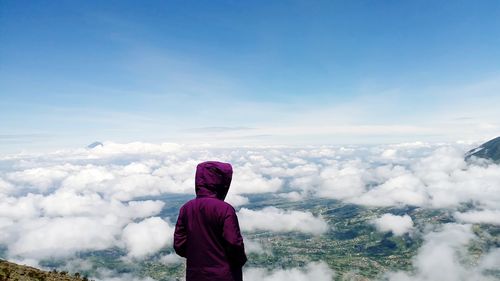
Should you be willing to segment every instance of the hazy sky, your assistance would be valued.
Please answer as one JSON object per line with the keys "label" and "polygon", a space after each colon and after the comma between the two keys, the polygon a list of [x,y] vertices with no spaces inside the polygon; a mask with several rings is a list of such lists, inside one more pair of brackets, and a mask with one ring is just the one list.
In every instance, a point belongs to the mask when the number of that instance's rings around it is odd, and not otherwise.
{"label": "hazy sky", "polygon": [[15,152],[21,149],[85,145],[95,140],[172,142],[242,144],[288,144],[377,143],[415,140],[432,141],[491,138],[500,134],[500,2],[496,1],[12,1],[0,0],[0,152]]}

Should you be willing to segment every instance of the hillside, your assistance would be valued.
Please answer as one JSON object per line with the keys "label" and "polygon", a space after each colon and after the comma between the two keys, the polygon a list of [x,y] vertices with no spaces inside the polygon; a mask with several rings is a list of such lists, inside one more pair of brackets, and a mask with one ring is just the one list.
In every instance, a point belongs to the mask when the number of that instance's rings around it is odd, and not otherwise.
{"label": "hillside", "polygon": [[55,271],[50,272],[44,271],[28,266],[20,265],[0,259],[0,281],[5,281],[9,280],[16,281],[83,281],[90,280],[86,277],[80,276],[78,272],[70,276],[68,272],[63,271],[59,272]]}
{"label": "hillside", "polygon": [[466,153],[466,159],[468,159],[472,157],[473,156],[490,160],[494,162],[500,162],[500,137],[496,137],[498,138],[493,139]]}

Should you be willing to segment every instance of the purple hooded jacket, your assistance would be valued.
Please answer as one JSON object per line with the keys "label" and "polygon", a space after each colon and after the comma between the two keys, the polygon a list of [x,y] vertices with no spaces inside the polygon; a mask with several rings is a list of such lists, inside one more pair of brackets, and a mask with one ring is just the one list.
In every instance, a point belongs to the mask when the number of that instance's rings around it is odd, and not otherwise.
{"label": "purple hooded jacket", "polygon": [[189,201],[181,207],[175,229],[174,238],[174,249],[178,255],[187,258],[186,281],[242,281],[242,267],[247,260],[244,249],[243,239],[240,232],[238,220],[234,208],[229,204],[223,201],[228,191],[232,177],[232,168],[230,164],[212,161],[198,164],[196,172],[195,182],[196,198]]}

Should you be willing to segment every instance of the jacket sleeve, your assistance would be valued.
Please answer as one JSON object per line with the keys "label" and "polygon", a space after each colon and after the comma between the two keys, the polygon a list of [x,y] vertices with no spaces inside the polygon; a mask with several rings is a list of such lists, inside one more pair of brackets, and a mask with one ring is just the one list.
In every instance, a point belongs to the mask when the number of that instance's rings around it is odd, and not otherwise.
{"label": "jacket sleeve", "polygon": [[241,235],[238,220],[234,208],[230,207],[227,211],[224,219],[223,232],[223,236],[226,242],[226,252],[230,261],[232,266],[241,267],[246,263],[247,259],[245,252],[244,247],[243,239]]}
{"label": "jacket sleeve", "polygon": [[184,210],[184,208],[180,208],[179,214],[175,228],[174,235],[174,249],[177,254],[182,257],[186,257],[187,237],[186,226],[184,220],[185,215]]}

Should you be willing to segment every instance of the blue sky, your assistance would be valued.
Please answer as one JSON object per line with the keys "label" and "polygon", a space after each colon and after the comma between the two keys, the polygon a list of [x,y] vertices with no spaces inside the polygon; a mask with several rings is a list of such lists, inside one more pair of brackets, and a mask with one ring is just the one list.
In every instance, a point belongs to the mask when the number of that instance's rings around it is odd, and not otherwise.
{"label": "blue sky", "polygon": [[438,141],[464,139],[476,140],[500,135],[500,114],[497,108],[500,101],[500,2],[496,1],[14,1],[0,0],[0,152],[11,152],[32,148],[82,146],[95,140],[241,144],[308,144],[373,143],[405,141]]}

